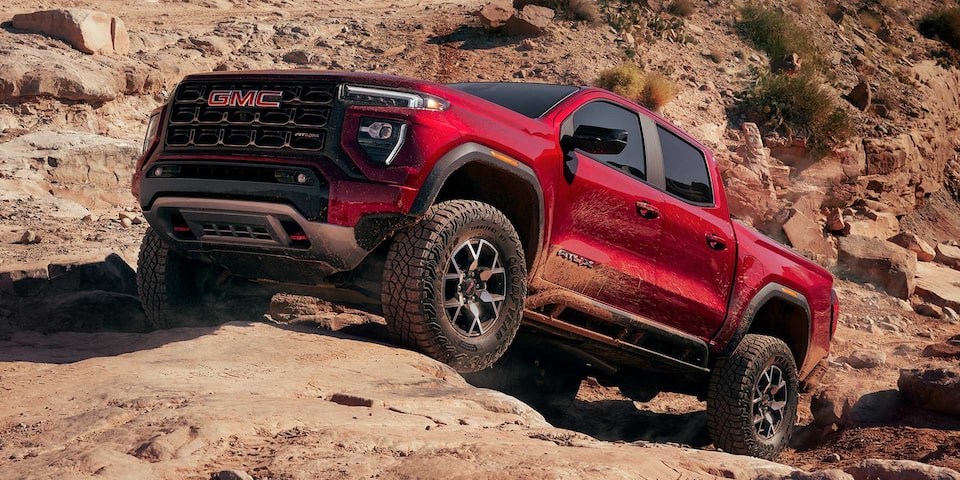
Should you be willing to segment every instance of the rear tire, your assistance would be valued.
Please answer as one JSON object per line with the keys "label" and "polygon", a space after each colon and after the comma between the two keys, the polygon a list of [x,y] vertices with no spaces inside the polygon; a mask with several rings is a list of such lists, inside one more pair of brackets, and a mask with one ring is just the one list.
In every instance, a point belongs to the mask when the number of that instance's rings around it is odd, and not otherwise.
{"label": "rear tire", "polygon": [[137,282],[138,292],[148,322],[152,328],[159,329],[170,328],[189,323],[208,323],[210,319],[208,308],[210,291],[214,291],[214,286],[223,276],[223,272],[214,266],[192,260],[182,256],[168,246],[152,228],[148,228],[142,242],[138,262]]}
{"label": "rear tire", "polygon": [[773,461],[789,443],[796,419],[798,400],[798,376],[794,358],[788,346],[779,338],[748,333],[729,357],[719,359],[711,377],[707,401],[707,426],[715,446],[729,453],[748,455]]}
{"label": "rear tire", "polygon": [[526,291],[526,269],[522,245],[513,226],[503,213],[490,205],[476,201],[452,200],[431,206],[418,223],[398,233],[391,244],[384,268],[382,304],[390,335],[395,342],[448,364],[460,373],[482,371],[499,359],[515,337],[520,324]]}

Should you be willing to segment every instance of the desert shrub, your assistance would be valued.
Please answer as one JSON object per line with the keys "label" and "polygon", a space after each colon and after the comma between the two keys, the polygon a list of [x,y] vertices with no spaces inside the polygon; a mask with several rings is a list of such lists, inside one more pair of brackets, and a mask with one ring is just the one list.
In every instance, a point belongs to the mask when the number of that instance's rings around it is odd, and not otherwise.
{"label": "desert shrub", "polygon": [[673,81],[661,73],[655,72],[646,75],[644,85],[637,103],[639,103],[653,110],[659,111],[677,95],[677,88]]}
{"label": "desert shrub", "polygon": [[570,15],[576,19],[587,21],[591,23],[598,23],[601,19],[601,14],[598,6],[595,0],[568,0],[567,5],[567,10]]}
{"label": "desert shrub", "polygon": [[939,39],[945,42],[955,49],[960,49],[960,7],[955,7],[951,8],[934,11],[928,14],[921,19],[918,26],[920,33],[929,38],[934,38]]}
{"label": "desert shrub", "polygon": [[869,10],[863,10],[859,12],[861,24],[870,31],[876,34],[880,32],[884,26],[883,23],[882,17],[876,13]]}
{"label": "desert shrub", "polygon": [[846,111],[840,107],[833,96],[814,74],[792,75],[773,75],[762,78],[749,93],[742,107],[768,132],[775,132],[787,137],[797,136],[806,138],[809,146],[813,151],[822,153],[832,146],[847,140],[854,133],[854,126]]}
{"label": "desert shrub", "polygon": [[659,72],[646,73],[634,64],[623,64],[618,66],[602,71],[595,83],[596,86],[612,91],[654,110],[659,110],[675,97],[677,93],[677,87],[669,78]]}
{"label": "desert shrub", "polygon": [[767,54],[772,59],[781,58],[790,53],[797,53],[806,65],[819,65],[819,54],[812,35],[804,28],[792,20],[782,12],[773,9],[749,6],[742,9],[742,18],[738,25],[741,35]]}
{"label": "desert shrub", "polygon": [[667,7],[668,12],[674,15],[681,17],[688,17],[692,15],[695,11],[694,7],[690,0],[673,0]]}
{"label": "desert shrub", "polygon": [[644,86],[644,73],[638,66],[631,64],[621,64],[621,65],[607,69],[601,72],[595,84],[598,87],[606,89],[630,99],[637,99],[642,91]]}

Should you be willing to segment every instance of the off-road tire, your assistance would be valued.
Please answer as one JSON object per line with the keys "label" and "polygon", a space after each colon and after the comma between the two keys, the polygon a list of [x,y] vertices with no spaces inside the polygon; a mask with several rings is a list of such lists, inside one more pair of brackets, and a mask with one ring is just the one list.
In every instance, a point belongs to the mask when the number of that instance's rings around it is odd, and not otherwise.
{"label": "off-road tire", "polygon": [[152,328],[159,329],[171,328],[188,323],[205,323],[209,321],[207,308],[209,299],[204,298],[209,291],[208,285],[215,280],[218,272],[214,267],[183,257],[166,245],[152,228],[148,228],[142,242],[138,261],[137,282],[138,292],[147,320]]}
{"label": "off-road tire", "polygon": [[[451,200],[431,206],[420,221],[398,233],[391,243],[384,268],[382,305],[391,338],[400,345],[417,350],[437,360],[448,364],[461,373],[474,372],[488,368],[501,357],[516,335],[520,324],[526,291],[526,269],[523,249],[516,230],[504,214],[492,206],[481,202],[464,200]],[[474,246],[486,257],[495,249],[502,274],[486,273],[487,279],[465,285],[466,280],[451,279],[448,270],[463,260],[462,255],[473,254]],[[500,293],[503,298],[498,308],[492,306],[497,302],[472,301],[486,314],[492,309],[497,315],[488,315],[484,323],[471,309],[480,329],[475,332],[473,323],[466,329],[461,322],[465,313],[450,306],[449,294],[455,283],[461,304],[467,292],[487,292],[487,298]],[[476,263],[495,263],[486,258]],[[469,244],[468,250],[465,254],[461,249]],[[467,269],[477,275],[486,274]]]}
{"label": "off-road tire", "polygon": [[[707,400],[707,426],[715,446],[729,453],[748,455],[773,461],[789,443],[795,422],[798,402],[798,378],[795,360],[789,347],[780,339],[766,335],[747,334],[729,357],[719,359],[711,376]],[[764,412],[770,413],[770,417],[756,416]],[[771,387],[781,385],[780,389]]]}

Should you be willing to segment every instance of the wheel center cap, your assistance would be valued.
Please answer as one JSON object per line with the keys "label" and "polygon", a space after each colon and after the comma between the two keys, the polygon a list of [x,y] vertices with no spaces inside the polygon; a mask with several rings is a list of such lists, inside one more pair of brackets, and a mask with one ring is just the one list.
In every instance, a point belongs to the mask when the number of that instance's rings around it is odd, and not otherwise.
{"label": "wheel center cap", "polygon": [[477,288],[477,282],[473,279],[465,279],[462,289],[464,295],[468,296],[472,296],[476,294]]}

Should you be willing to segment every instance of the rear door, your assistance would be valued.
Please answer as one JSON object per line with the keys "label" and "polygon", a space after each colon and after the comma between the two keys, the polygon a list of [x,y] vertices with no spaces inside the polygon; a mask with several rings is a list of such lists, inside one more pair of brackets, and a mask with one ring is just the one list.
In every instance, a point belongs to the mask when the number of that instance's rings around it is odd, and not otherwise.
{"label": "rear door", "polygon": [[720,328],[725,317],[736,261],[736,243],[732,224],[726,209],[722,207],[715,197],[718,193],[713,187],[720,179],[715,169],[710,169],[704,151],[670,129],[651,121],[646,131],[656,129],[656,140],[662,153],[663,178],[653,180],[662,184],[665,194],[661,207],[662,223],[662,247],[657,268],[655,296],[658,300],[652,317],[658,321],[702,338],[710,338]]}
{"label": "rear door", "polygon": [[570,134],[583,125],[623,130],[627,131],[627,146],[618,154],[589,154],[579,150],[568,152],[564,160],[562,176],[557,186],[554,223],[549,254],[542,275],[543,279],[620,309],[643,315],[653,310],[652,304],[657,261],[659,257],[663,224],[660,213],[665,195],[648,183],[647,145],[641,131],[639,114],[634,110],[608,100],[597,100],[580,107],[563,121],[560,134]]}

